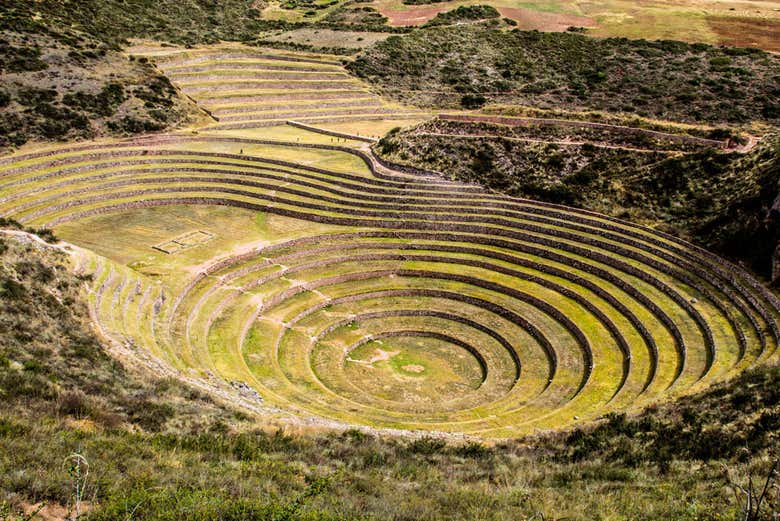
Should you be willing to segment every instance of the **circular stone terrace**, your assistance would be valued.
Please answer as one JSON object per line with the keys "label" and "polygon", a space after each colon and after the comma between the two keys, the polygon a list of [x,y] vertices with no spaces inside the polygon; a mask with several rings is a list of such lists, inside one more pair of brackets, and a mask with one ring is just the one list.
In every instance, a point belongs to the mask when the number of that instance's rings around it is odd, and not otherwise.
{"label": "circular stone terrace", "polygon": [[[212,236],[231,232],[218,229],[155,245],[175,259],[176,250],[210,252],[206,261],[178,273],[174,284],[97,255],[80,268],[93,272],[91,305],[102,332],[121,344],[149,354],[180,373],[245,384],[275,409],[339,423],[392,429],[441,431],[500,437],[569,425],[615,411],[626,411],[703,387],[777,355],[779,300],[747,272],[699,248],[663,233],[591,212],[499,195],[477,186],[447,181],[431,173],[411,173],[379,165],[366,150],[297,140],[266,140],[209,132],[199,134],[163,135],[121,142],[78,144],[0,159],[0,213],[30,226],[89,230],[97,218],[111,221],[120,230],[127,215],[173,208],[232,208],[298,223],[296,233],[252,246],[217,252]],[[181,79],[202,73],[204,61],[173,64]],[[234,105],[227,114],[236,121],[255,109]],[[235,59],[230,81],[244,74],[243,61]],[[346,81],[324,76],[316,81]],[[268,59],[269,70],[281,65]],[[313,69],[328,65],[303,63]]]}

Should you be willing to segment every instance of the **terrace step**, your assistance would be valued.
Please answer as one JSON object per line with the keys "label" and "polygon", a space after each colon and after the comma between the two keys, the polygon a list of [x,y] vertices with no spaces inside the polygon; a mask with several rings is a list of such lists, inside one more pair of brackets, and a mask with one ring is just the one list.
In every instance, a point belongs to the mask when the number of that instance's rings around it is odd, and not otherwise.
{"label": "terrace step", "polygon": [[[372,157],[360,149],[205,135],[156,136],[115,144],[85,144],[14,156],[0,162],[0,213],[33,225],[52,225],[110,212],[163,205],[200,204],[228,205],[341,227],[342,231],[262,246],[236,256],[216,259],[195,273],[174,292],[125,267],[97,257],[90,305],[104,334],[178,370],[198,375],[213,374],[215,381],[244,381],[274,405],[347,423],[362,423],[382,427],[469,432],[495,436],[561,425],[635,407],[700,388],[775,355],[780,337],[778,300],[743,270],[668,235],[594,213],[489,193],[475,186],[449,182],[427,172],[403,172],[377,167]],[[272,157],[277,149],[361,159],[365,168],[328,169]],[[435,364],[450,380],[424,380],[444,394],[427,404],[418,399],[425,390],[413,378],[428,378],[425,364]],[[254,147],[269,153],[268,157],[226,152]],[[385,374],[395,374],[400,391],[383,387]],[[397,365],[396,356],[409,357],[422,362]]]}
{"label": "terrace step", "polygon": [[[281,123],[285,118],[312,122],[323,121],[362,121],[385,113],[385,119],[396,118],[402,113],[405,117],[428,116],[422,112],[391,107],[360,81],[349,74],[340,63],[319,58],[304,58],[283,54],[278,55],[255,52],[249,48],[224,50],[171,52],[164,56],[152,56],[161,70],[185,93],[222,121],[220,125],[211,125],[205,130],[231,130],[260,127]],[[293,107],[295,101],[314,101],[330,99],[330,103]],[[359,111],[357,107],[375,107],[375,111]],[[356,97],[364,100],[358,104],[349,104]],[[270,112],[280,112],[275,117]]]}

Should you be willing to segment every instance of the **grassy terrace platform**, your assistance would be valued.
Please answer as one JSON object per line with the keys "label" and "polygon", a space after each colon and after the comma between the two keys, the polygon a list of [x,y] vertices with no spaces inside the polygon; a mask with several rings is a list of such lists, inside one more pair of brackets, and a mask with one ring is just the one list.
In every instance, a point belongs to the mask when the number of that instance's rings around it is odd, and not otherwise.
{"label": "grassy terrace platform", "polygon": [[[336,146],[329,137],[290,127],[273,127],[259,139],[226,131],[149,137],[125,142],[80,144],[0,159],[0,214],[31,226],[51,226],[62,237],[97,253],[83,268],[94,272],[91,303],[104,335],[146,357],[160,359],[184,375],[238,394],[244,383],[262,397],[256,407],[289,412],[327,424],[353,424],[392,429],[421,429],[502,437],[593,419],[609,411],[628,410],[704,387],[778,354],[780,301],[746,272],[694,246],[646,228],[585,211],[496,195],[476,186],[380,167],[355,141]],[[196,52],[172,55],[160,65],[183,87],[248,76],[259,82],[262,66],[275,74],[322,75],[319,81],[340,81],[339,65],[313,59],[289,62],[230,51],[215,55]],[[291,99],[284,113],[304,105],[307,118],[321,111],[334,121],[351,98],[369,107],[376,98],[356,87],[354,96],[332,101]],[[210,107],[226,118],[248,118],[251,126],[265,122],[265,103],[252,100]],[[153,247],[178,240],[187,244],[168,253]],[[216,58],[227,59],[233,70],[212,70]],[[210,238],[199,244],[185,243],[194,234]]]}
{"label": "grassy terrace platform", "polygon": [[204,130],[249,129],[281,124],[288,120],[318,122],[393,119],[406,119],[426,116],[424,112],[385,101],[369,90],[367,86],[347,73],[340,62],[331,56],[290,54],[227,44],[221,47],[211,47],[200,49],[138,49],[139,55],[152,59],[171,81],[212,115],[215,121]]}

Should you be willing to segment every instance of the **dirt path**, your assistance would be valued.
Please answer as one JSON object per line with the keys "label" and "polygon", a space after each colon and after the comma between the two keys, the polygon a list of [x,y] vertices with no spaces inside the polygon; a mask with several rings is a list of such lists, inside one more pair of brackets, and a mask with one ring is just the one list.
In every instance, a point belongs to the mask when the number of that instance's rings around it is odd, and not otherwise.
{"label": "dirt path", "polygon": [[757,136],[752,135],[748,135],[748,142],[744,145],[740,146],[733,150],[740,153],[747,153],[754,149],[760,142],[761,138]]}
{"label": "dirt path", "polygon": [[491,116],[460,114],[439,114],[438,119],[444,121],[476,123],[485,123],[503,125],[507,125],[511,127],[533,125],[562,127],[603,129],[620,133],[643,135],[685,143],[692,143],[722,148],[728,148],[728,141],[672,133],[635,127],[582,120],[576,120],[553,118],[523,117],[514,117],[495,115]]}

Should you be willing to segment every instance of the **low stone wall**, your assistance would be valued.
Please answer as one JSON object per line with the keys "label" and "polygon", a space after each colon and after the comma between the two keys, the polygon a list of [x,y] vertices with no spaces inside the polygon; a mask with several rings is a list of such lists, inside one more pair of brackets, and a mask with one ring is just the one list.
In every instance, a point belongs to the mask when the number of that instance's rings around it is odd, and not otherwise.
{"label": "low stone wall", "polygon": [[206,61],[237,59],[251,59],[314,64],[329,65],[336,67],[342,67],[337,61],[320,60],[313,58],[306,58],[297,56],[247,52],[244,50],[237,49],[236,51],[228,51],[217,53],[191,53],[185,52],[178,55],[170,55],[165,59],[161,59],[155,60],[160,68],[174,67],[178,64],[194,64]]}
{"label": "low stone wall", "polygon": [[[341,108],[374,107],[379,108],[383,106],[379,101],[372,99],[358,100],[360,99],[343,101],[336,99],[331,101],[327,100],[316,104],[316,108]],[[243,105],[239,106],[215,109],[213,112],[220,116],[224,116],[258,112],[262,111],[258,105]],[[274,104],[273,108],[277,111],[285,111],[292,112],[301,108],[301,104]],[[259,102],[265,101],[260,98]]]}
{"label": "low stone wall", "polygon": [[[253,122],[255,121],[264,122],[270,118],[277,125],[281,119],[282,124],[300,117],[312,117],[312,113],[304,110],[294,110],[286,112],[280,112],[276,113],[270,112],[262,114],[246,114],[223,116],[218,120],[227,124],[243,122]],[[383,107],[369,106],[363,106],[351,107],[347,106],[342,108],[335,108],[325,113],[321,114],[322,117],[330,119],[335,117],[358,116],[381,116],[395,113],[390,110]]]}
{"label": "low stone wall", "polygon": [[372,138],[325,129],[309,125],[296,121],[288,120],[286,123],[291,126],[305,130],[325,135],[370,143],[374,143],[376,140]]}

